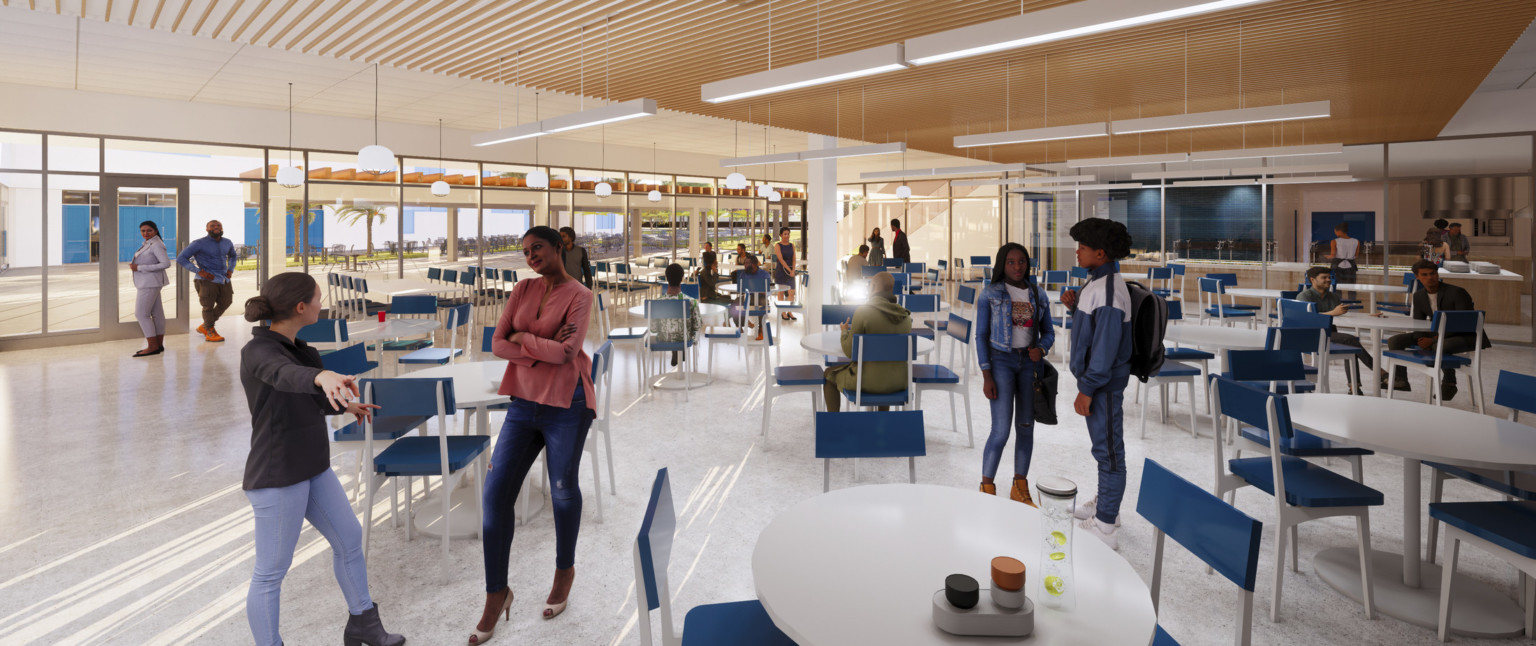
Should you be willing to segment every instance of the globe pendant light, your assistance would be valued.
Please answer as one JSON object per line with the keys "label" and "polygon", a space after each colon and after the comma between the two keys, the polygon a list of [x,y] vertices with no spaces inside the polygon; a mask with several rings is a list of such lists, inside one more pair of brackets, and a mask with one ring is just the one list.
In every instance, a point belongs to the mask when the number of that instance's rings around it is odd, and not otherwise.
{"label": "globe pendant light", "polygon": [[[432,195],[439,197],[444,197],[448,196],[450,192],[450,188],[446,181],[439,179],[431,184],[430,190]],[[446,173],[446,168],[442,160],[442,120],[439,118],[439,165],[442,171]]]}
{"label": "globe pendant light", "polygon": [[[912,194],[911,188],[904,183],[896,189],[896,196],[900,199],[906,200],[910,198]],[[901,160],[901,170],[905,172],[905,159],[906,153],[903,149]]]}
{"label": "globe pendant light", "polygon": [[358,154],[358,165],[361,170],[372,173],[381,174],[395,167],[395,157],[392,151],[386,147],[378,144],[378,64],[375,63],[375,92],[374,119],[375,143],[361,149]]}
{"label": "globe pendant light", "polygon": [[288,126],[289,165],[279,168],[276,174],[276,180],[280,186],[287,188],[295,188],[300,186],[304,183],[305,175],[303,171],[293,165],[292,158],[292,84],[290,81],[289,85]]}
{"label": "globe pendant light", "polygon": [[782,198],[782,194],[778,191],[775,190],[770,193],[768,197],[768,201],[775,203],[780,202]]}
{"label": "globe pendant light", "polygon": [[653,171],[651,180],[653,187],[647,194],[647,200],[650,202],[660,202],[662,198],[660,191],[656,188],[656,145],[653,141]]}
{"label": "globe pendant light", "polygon": [[594,192],[597,197],[607,197],[612,195],[612,186],[606,182],[598,182],[594,188]]}
{"label": "globe pendant light", "polygon": [[[748,184],[747,179],[744,174],[737,172],[732,172],[725,178],[725,188],[733,190],[738,190],[747,188]],[[739,155],[739,122],[735,128],[735,134],[733,138],[733,156]]]}
{"label": "globe pendant light", "polygon": [[762,184],[757,187],[757,193],[758,197],[769,197],[774,191],[770,184]]}

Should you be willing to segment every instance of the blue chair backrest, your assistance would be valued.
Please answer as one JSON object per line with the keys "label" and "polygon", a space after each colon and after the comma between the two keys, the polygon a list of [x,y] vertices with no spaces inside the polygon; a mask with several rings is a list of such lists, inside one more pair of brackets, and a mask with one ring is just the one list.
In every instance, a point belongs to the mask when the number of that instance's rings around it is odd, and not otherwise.
{"label": "blue chair backrest", "polygon": [[430,280],[441,280],[442,274],[442,269],[437,267],[432,267],[427,269],[427,278]]}
{"label": "blue chair backrest", "polygon": [[1207,273],[1205,278],[1213,278],[1218,280],[1226,287],[1238,287],[1237,275],[1234,273]]}
{"label": "blue chair backrest", "polygon": [[815,457],[819,459],[834,458],[849,458],[906,457],[926,455],[923,415],[921,410],[898,411],[816,412]]}
{"label": "blue chair backrest", "polygon": [[1048,285],[1065,284],[1070,278],[1070,273],[1065,270],[1049,270],[1044,273],[1044,278],[1043,282]]}
{"label": "blue chair backrest", "polygon": [[1228,368],[1234,380],[1245,382],[1295,381],[1305,379],[1305,367],[1301,359],[1301,352],[1291,349],[1280,350],[1233,350],[1228,352],[1229,361]]}
{"label": "blue chair backrest", "polygon": [[1137,512],[1155,527],[1190,551],[1215,570],[1245,590],[1254,591],[1262,528],[1262,523],[1229,505],[1222,500],[1169,470],[1154,460],[1145,459]]}
{"label": "blue chair backrest", "polygon": [[[661,574],[660,580],[665,581],[665,575],[669,565],[676,525],[676,517],[667,468],[662,468],[657,473],[636,541],[637,569],[643,582],[643,594],[648,612],[659,608],[661,592],[657,574]],[[664,621],[671,621],[664,617]]]}
{"label": "blue chair backrest", "polygon": [[1167,267],[1154,267],[1148,271],[1149,280],[1166,280],[1172,278],[1172,270]]}
{"label": "blue chair backrest", "polygon": [[488,354],[493,352],[492,347],[495,329],[495,326],[485,326],[482,330],[482,342],[480,346],[480,352]]}
{"label": "blue chair backrest", "polygon": [[905,273],[912,274],[922,274],[927,272],[925,263],[906,263],[901,270]]}
{"label": "blue chair backrest", "polygon": [[[1278,436],[1288,442],[1294,435],[1290,421],[1285,396],[1254,386],[1246,384],[1222,376],[1215,379],[1218,409],[1222,415]],[[1276,428],[1270,428],[1268,413],[1268,407],[1273,401],[1276,411]]]}
{"label": "blue chair backrest", "polygon": [[647,318],[651,320],[664,319],[683,319],[687,317],[686,302],[680,299],[651,299],[646,301]]}
{"label": "blue chair backrest", "polygon": [[478,272],[472,269],[461,273],[460,274],[457,282],[462,285],[472,286],[476,284]]}
{"label": "blue chair backrest", "polygon": [[414,378],[364,379],[358,383],[366,401],[380,405],[380,409],[374,412],[375,417],[416,416],[435,416],[439,414],[437,407],[437,388],[442,387],[444,399],[444,413],[452,414],[456,406],[452,378]]}
{"label": "blue chair backrest", "polygon": [[936,294],[915,294],[913,295],[905,295],[901,298],[903,306],[907,308],[910,312],[919,313],[929,313],[939,311],[939,296]]}
{"label": "blue chair backrest", "polygon": [[433,295],[404,295],[394,297],[389,304],[388,314],[435,314],[437,310],[437,297]]}
{"label": "blue chair backrest", "polygon": [[613,345],[611,341],[606,341],[592,353],[593,365],[592,377],[595,384],[599,377],[611,368],[613,353]]}
{"label": "blue chair backrest", "polygon": [[1310,326],[1292,325],[1288,325],[1277,327],[1271,327],[1266,329],[1266,348],[1272,350],[1280,350],[1293,351],[1303,354],[1316,354],[1326,341],[1325,329]]}
{"label": "blue chair backrest", "polygon": [[1306,311],[1293,311],[1290,316],[1286,316],[1283,324],[1283,328],[1299,328],[1328,329],[1332,324],[1332,317],[1324,314],[1317,313],[1313,310]]}
{"label": "blue chair backrest", "polygon": [[517,274],[515,270],[503,269],[501,272],[501,280],[507,283],[515,284],[517,281]]}
{"label": "blue chair backrest", "polygon": [[321,318],[316,323],[305,326],[298,331],[296,338],[307,343],[336,343],[349,341],[349,337],[345,320],[336,318]]}
{"label": "blue chair backrest", "polygon": [[945,331],[948,336],[962,343],[970,344],[971,321],[950,313]]}
{"label": "blue chair backrest", "polygon": [[976,305],[977,290],[972,287],[961,285],[958,290],[958,297],[960,301],[968,305]]}
{"label": "blue chair backrest", "polygon": [[972,267],[990,266],[994,260],[992,257],[984,255],[973,255],[969,257],[969,261]]}
{"label": "blue chair backrest", "polygon": [[1501,370],[1498,376],[1494,403],[1517,411],[1529,413],[1536,413],[1536,376],[1527,375],[1506,370]]}
{"label": "blue chair backrest", "polygon": [[442,269],[441,276],[445,282],[457,282],[458,273],[457,270],[449,269]]}
{"label": "blue chair backrest", "polygon": [[937,267],[941,270],[946,270],[949,268],[949,264],[947,260],[940,259],[936,263]]}
{"label": "blue chair backrest", "polygon": [[322,363],[325,369],[344,375],[358,375],[367,372],[370,368],[364,344],[359,343],[335,351],[322,356]]}
{"label": "blue chair backrest", "polygon": [[1205,293],[1224,294],[1223,283],[1218,279],[1208,277],[1204,277],[1199,279],[1200,290]]}
{"label": "blue chair backrest", "polygon": [[847,304],[837,305],[825,305],[821,306],[820,324],[824,326],[838,325],[851,319],[859,305],[851,305]]}
{"label": "blue chair backrest", "polygon": [[884,271],[884,267],[880,266],[875,266],[867,265],[862,268],[863,277],[867,278]]}
{"label": "blue chair backrest", "polygon": [[899,294],[905,291],[910,284],[910,274],[902,273],[893,273],[894,292]]}
{"label": "blue chair backrest", "polygon": [[468,323],[471,316],[471,304],[464,303],[449,309],[449,320],[448,329],[455,329]]}
{"label": "blue chair backrest", "polygon": [[1089,271],[1086,268],[1078,266],[1074,266],[1069,271],[1071,278],[1076,279],[1087,279],[1089,275]]}
{"label": "blue chair backrest", "polygon": [[497,269],[489,267],[485,267],[482,271],[482,277],[488,280],[495,280],[497,277]]}
{"label": "blue chair backrest", "polygon": [[1186,269],[1185,265],[1181,264],[1170,264],[1167,266],[1171,269],[1174,276],[1182,276],[1186,275]]}
{"label": "blue chair backrest", "polygon": [[1448,334],[1475,333],[1479,331],[1479,327],[1483,314],[1482,310],[1457,311],[1441,310],[1433,313],[1431,324],[1432,329],[1437,331],[1443,328],[1444,332]]}
{"label": "blue chair backrest", "polygon": [[1280,293],[1280,299],[1295,299],[1298,297],[1301,290],[1281,290]]}
{"label": "blue chair backrest", "polygon": [[894,361],[906,361],[911,356],[915,355],[916,338],[907,334],[855,334],[852,339],[853,359],[858,360],[862,348],[862,359],[867,362]]}
{"label": "blue chair backrest", "polygon": [[696,283],[684,283],[680,285],[680,287],[682,293],[696,300],[700,297],[700,286]]}
{"label": "blue chair backrest", "polygon": [[900,268],[905,264],[905,260],[898,258],[885,258],[882,265],[887,268]]}
{"label": "blue chair backrest", "polygon": [[607,261],[597,261],[595,264],[596,271],[603,272],[608,272],[610,268],[610,263]]}
{"label": "blue chair backrest", "polygon": [[740,280],[742,290],[746,292],[762,293],[767,291],[769,287],[769,282],[767,276],[754,276],[742,274]]}
{"label": "blue chair backrest", "polygon": [[466,269],[466,273],[475,274],[480,274],[480,266],[470,265]]}
{"label": "blue chair backrest", "polygon": [[1282,320],[1287,320],[1298,314],[1315,313],[1316,303],[1297,300],[1290,298],[1283,298],[1278,301],[1279,305],[1279,309]]}
{"label": "blue chair backrest", "polygon": [[1168,320],[1170,321],[1183,320],[1182,309],[1182,302],[1175,300],[1168,300],[1166,303],[1168,314]]}

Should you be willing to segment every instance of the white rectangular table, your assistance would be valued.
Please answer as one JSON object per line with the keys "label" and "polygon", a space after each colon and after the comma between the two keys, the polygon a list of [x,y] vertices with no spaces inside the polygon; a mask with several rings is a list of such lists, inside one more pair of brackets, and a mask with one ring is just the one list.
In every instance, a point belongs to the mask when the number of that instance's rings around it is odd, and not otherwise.
{"label": "white rectangular table", "polygon": [[[1378,315],[1358,313],[1348,313],[1333,318],[1334,327],[1368,331],[1367,338],[1362,339],[1362,345],[1371,355],[1374,367],[1380,370],[1382,363],[1382,344],[1381,339],[1384,331],[1425,332],[1430,331],[1430,320],[1417,320],[1401,315]],[[1372,395],[1380,395],[1380,381],[1373,376],[1362,377],[1362,381],[1368,382]]]}
{"label": "white rectangular table", "polygon": [[368,280],[368,293],[392,298],[396,296],[452,293],[461,289],[460,285],[412,279],[380,279],[382,280]]}
{"label": "white rectangular table", "polygon": [[1407,287],[1402,285],[1361,284],[1357,283],[1342,283],[1334,287],[1337,292],[1366,292],[1368,296],[1368,304],[1367,313],[1375,313],[1377,304],[1377,294],[1407,293]]}
{"label": "white rectangular table", "polygon": [[1261,323],[1268,325],[1273,304],[1283,296],[1282,290],[1253,288],[1238,288],[1224,288],[1224,293],[1235,297],[1259,299],[1262,305],[1261,316]]}

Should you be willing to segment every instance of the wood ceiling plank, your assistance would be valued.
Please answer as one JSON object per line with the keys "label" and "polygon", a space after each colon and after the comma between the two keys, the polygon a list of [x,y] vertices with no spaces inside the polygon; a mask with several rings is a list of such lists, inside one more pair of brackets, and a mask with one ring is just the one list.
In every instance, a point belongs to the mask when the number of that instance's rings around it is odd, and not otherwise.
{"label": "wood ceiling plank", "polygon": [[[257,44],[268,31],[280,21],[285,19],[290,9],[296,4],[297,0],[287,0],[287,2],[273,14],[257,32],[252,36],[248,42],[252,44]],[[311,1],[308,9],[301,15],[307,15],[309,11],[319,4]],[[288,24],[294,24],[291,19]]]}
{"label": "wood ceiling plank", "polygon": [[[408,9],[385,13],[386,19],[381,23],[375,26],[370,26],[365,30],[365,34],[353,39],[343,47],[335,52],[334,56],[338,58],[345,56],[347,52],[367,43],[386,43],[394,41],[413,28],[413,25],[404,25],[390,32],[392,27],[409,17],[417,17],[418,13],[433,4],[427,0],[414,0]],[[354,56],[348,60],[356,61],[358,57]],[[320,55],[326,55],[327,51],[322,51]]]}
{"label": "wood ceiling plank", "polygon": [[128,23],[131,27],[132,26],[136,17],[136,14],[139,3],[139,0],[133,0],[130,9]]}
{"label": "wood ceiling plank", "polygon": [[[312,22],[301,32],[283,46],[284,49],[292,51],[297,43],[305,38],[318,27],[326,22],[345,5],[348,0],[336,0],[331,6],[320,18]],[[274,42],[282,36],[281,34],[274,38]],[[270,42],[269,47],[273,45]]]}
{"label": "wood ceiling plank", "polygon": [[231,41],[240,42],[240,38],[253,22],[264,12],[271,0],[261,0],[261,2],[246,18],[231,36]]}
{"label": "wood ceiling plank", "polygon": [[179,30],[179,28],[186,13],[191,4],[192,0],[183,0],[181,7],[178,11],[175,19],[172,25],[171,30],[173,33]]}
{"label": "wood ceiling plank", "polygon": [[225,14],[223,18],[215,29],[210,34],[211,37],[217,39],[229,22],[240,10],[246,1],[244,0],[234,0],[234,4]]}
{"label": "wood ceiling plank", "polygon": [[107,3],[104,21],[110,23],[113,8],[114,0],[107,0]]}
{"label": "wood ceiling plank", "polygon": [[[327,42],[336,31],[342,26],[350,23],[365,11],[375,8],[373,4],[367,0],[363,0],[356,8],[345,17],[335,22],[303,47],[301,51],[307,53],[313,48],[322,43]],[[390,4],[382,10],[387,12],[399,4],[401,0],[391,0]],[[356,23],[356,27],[360,27],[368,22],[372,18],[370,17]],[[326,45],[327,50],[334,45]],[[324,55],[324,49],[319,54]]]}
{"label": "wood ceiling plank", "polygon": [[497,52],[511,51],[518,47],[510,47],[509,43],[530,43],[532,47],[522,47],[525,57],[542,43],[552,39],[570,41],[575,33],[577,24],[587,16],[617,11],[622,8],[623,3],[611,0],[600,6],[590,1],[582,3],[569,2],[551,4],[550,9],[559,13],[546,13],[528,17],[515,23],[515,27],[496,33],[489,34],[477,41],[474,50],[462,51],[446,63],[423,65],[422,69],[450,75],[463,75],[456,71],[447,71],[455,61],[464,66],[486,63],[487,58],[494,60]]}
{"label": "wood ceiling plank", "polygon": [[164,8],[165,0],[157,0],[156,7],[151,20],[149,27],[154,30],[157,27],[160,16]]}
{"label": "wood ceiling plank", "polygon": [[[411,69],[421,68],[419,62],[425,57],[437,58],[475,49],[512,31],[510,26],[542,15],[553,8],[561,6],[560,2],[547,0],[522,6],[519,11],[513,11],[514,7],[506,5],[467,30],[455,33],[453,38],[435,46],[423,49],[418,52],[404,52],[394,65]],[[497,54],[513,52],[516,47]],[[516,40],[510,36],[504,36],[507,41]]]}
{"label": "wood ceiling plank", "polygon": [[218,0],[207,0],[207,4],[195,25],[193,29],[193,35],[199,35],[203,26],[209,17],[213,9],[217,6]]}

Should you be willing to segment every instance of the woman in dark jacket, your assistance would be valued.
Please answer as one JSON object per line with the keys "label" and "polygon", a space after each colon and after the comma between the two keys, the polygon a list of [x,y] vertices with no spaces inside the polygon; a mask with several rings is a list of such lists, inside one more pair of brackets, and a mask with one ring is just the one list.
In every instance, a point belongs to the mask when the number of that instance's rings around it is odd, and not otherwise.
{"label": "woman in dark jacket", "polygon": [[350,400],[359,394],[355,379],[324,369],[318,352],[296,337],[302,327],[317,322],[321,308],[321,290],[309,274],[290,272],[273,277],[262,287],[260,295],[246,301],[246,321],[271,321],[270,326],[256,327],[241,354],[240,376],[252,417],[251,450],[246,464],[243,487],[254,509],[256,562],[247,599],[247,619],[258,646],[281,645],[278,632],[281,585],[291,563],[305,519],[331,544],[334,570],[350,611],[343,639],[348,645],[401,646],[406,638],[385,631],[369,594],[361,527],[336,474],[331,469],[325,415],[346,412],[366,421],[377,406]]}

